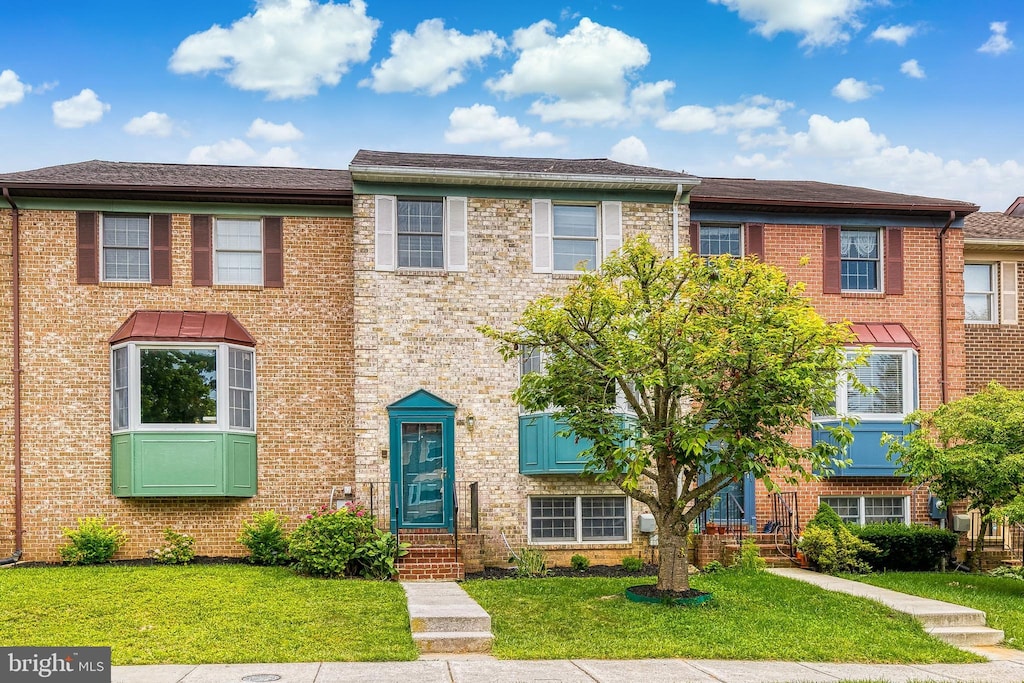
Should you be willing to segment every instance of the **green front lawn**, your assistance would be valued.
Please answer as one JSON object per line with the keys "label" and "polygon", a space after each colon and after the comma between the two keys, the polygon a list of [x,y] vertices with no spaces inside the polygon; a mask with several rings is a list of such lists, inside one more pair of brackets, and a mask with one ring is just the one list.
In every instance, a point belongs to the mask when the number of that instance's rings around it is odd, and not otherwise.
{"label": "green front lawn", "polygon": [[978,574],[927,572],[923,573],[888,572],[883,574],[846,577],[893,590],[970,607],[986,612],[988,626],[1005,631],[1005,645],[1024,650],[1024,581]]}
{"label": "green front lawn", "polygon": [[397,583],[354,580],[323,580],[300,577],[287,569],[235,565],[151,566],[116,566],[20,568],[0,570],[0,642],[7,646],[112,646],[113,665],[174,663],[181,664],[220,663],[413,660],[418,656],[411,639],[404,591]]}
{"label": "green front lawn", "polygon": [[463,582],[463,588],[491,614],[496,656],[512,659],[592,658],[627,659],[668,657],[808,661],[902,663],[945,662],[975,662],[984,660],[927,636],[915,620],[871,601],[825,591],[804,583],[765,573],[743,574],[732,571],[694,577],[694,587],[714,594],[714,600],[706,607],[684,608],[628,602],[622,593],[627,586],[654,582],[650,579],[578,579],[558,578]]}

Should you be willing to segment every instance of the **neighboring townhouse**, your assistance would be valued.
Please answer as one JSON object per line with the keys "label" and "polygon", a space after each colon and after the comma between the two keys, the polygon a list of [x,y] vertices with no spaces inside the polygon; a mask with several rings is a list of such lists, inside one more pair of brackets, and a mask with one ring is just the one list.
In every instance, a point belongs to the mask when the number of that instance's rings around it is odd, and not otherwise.
{"label": "neighboring townhouse", "polygon": [[[332,489],[355,479],[351,456],[353,369],[352,359],[351,192],[347,171],[129,163],[91,161],[0,176],[4,200],[0,213],[0,368],[5,378],[0,393],[0,555],[21,547],[27,561],[57,561],[62,526],[74,526],[77,517],[102,515],[128,532],[129,544],[118,557],[140,557],[161,544],[165,527],[194,535],[199,555],[240,555],[236,540],[242,523],[255,511],[273,508],[295,519],[330,500]],[[18,257],[11,261],[13,239]]]}

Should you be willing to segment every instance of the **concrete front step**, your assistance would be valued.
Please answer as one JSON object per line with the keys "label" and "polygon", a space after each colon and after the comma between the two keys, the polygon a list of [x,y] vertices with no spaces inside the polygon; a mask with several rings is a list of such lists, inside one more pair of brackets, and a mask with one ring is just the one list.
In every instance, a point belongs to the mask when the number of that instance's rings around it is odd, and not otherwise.
{"label": "concrete front step", "polygon": [[1004,631],[983,626],[941,626],[926,628],[926,632],[935,637],[957,647],[970,647],[999,645],[1004,639]]}
{"label": "concrete front step", "polygon": [[488,631],[470,631],[464,632],[441,631],[437,632],[413,632],[412,637],[419,651],[424,654],[451,654],[490,653],[493,641],[493,635]]}
{"label": "concrete front step", "polygon": [[402,586],[406,593],[412,634],[414,642],[421,653],[430,654],[439,654],[490,653],[493,636],[490,631],[491,619],[487,612],[466,593],[458,584],[451,582],[413,583],[403,582]]}

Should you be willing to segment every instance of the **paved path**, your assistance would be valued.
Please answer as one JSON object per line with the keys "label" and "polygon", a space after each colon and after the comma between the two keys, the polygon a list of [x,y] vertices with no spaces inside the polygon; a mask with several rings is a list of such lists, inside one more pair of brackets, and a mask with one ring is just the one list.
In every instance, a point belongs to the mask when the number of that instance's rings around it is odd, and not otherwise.
{"label": "paved path", "polygon": [[401,582],[406,593],[412,637],[420,653],[453,654],[478,653],[490,653],[493,636],[491,632],[491,619],[487,612],[477,603],[455,582]]}

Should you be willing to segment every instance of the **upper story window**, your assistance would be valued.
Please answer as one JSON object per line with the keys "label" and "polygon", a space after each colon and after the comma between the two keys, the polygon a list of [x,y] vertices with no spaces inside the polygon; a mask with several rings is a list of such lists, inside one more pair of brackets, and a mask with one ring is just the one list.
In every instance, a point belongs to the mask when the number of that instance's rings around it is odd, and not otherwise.
{"label": "upper story window", "polygon": [[257,218],[216,218],[214,224],[214,280],[215,284],[263,285],[263,240],[262,221]]}
{"label": "upper story window", "polygon": [[977,263],[964,265],[964,291],[965,321],[973,323],[998,323],[996,309],[996,271],[995,264],[989,263],[984,264]]}
{"label": "upper story window", "polygon": [[581,267],[585,270],[595,270],[598,263],[598,207],[594,205],[580,205],[554,204],[552,208],[553,225],[552,244],[554,272],[571,272]]}
{"label": "upper story window", "polygon": [[714,256],[728,254],[737,257],[743,257],[742,232],[740,226],[729,226],[707,225],[701,224],[699,228],[699,255],[704,256]]}
{"label": "upper story window", "polygon": [[102,262],[102,279],[106,281],[127,281],[150,282],[150,215],[103,214],[101,232]]}
{"label": "upper story window", "polygon": [[846,291],[863,291],[874,292],[881,291],[881,273],[882,253],[880,231],[875,229],[845,229],[841,230],[840,242],[841,262],[841,290]]}
{"label": "upper story window", "polygon": [[441,269],[445,267],[444,250],[444,217],[443,204],[440,199],[421,200],[397,199],[397,210],[398,268]]}

